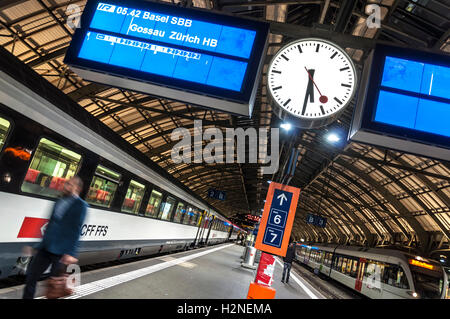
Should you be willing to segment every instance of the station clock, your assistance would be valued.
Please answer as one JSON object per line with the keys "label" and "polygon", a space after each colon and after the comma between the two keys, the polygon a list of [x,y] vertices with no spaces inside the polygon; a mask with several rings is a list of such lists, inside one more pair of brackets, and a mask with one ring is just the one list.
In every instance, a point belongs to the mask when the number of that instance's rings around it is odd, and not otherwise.
{"label": "station clock", "polygon": [[282,120],[288,121],[298,127],[309,129],[317,128],[327,125],[336,119],[351,101],[355,93],[357,81],[357,77],[355,67],[351,59],[345,51],[334,43],[325,40],[312,38],[293,41],[280,49],[273,58],[269,66],[267,80],[274,111]]}

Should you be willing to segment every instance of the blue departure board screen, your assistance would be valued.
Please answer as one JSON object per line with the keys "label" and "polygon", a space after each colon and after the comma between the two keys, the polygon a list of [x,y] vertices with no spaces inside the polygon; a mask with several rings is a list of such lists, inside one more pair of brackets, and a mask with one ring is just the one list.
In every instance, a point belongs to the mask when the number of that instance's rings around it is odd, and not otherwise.
{"label": "blue departure board screen", "polygon": [[450,137],[450,68],[417,61],[387,56],[385,61],[380,90],[375,116],[375,121],[383,123]]}
{"label": "blue departure board screen", "polygon": [[65,60],[67,64],[122,76],[162,85],[238,101],[247,101],[252,91],[264,54],[268,31],[268,24],[201,11],[158,3],[133,1],[111,1],[89,1],[83,14],[81,29],[76,32]]}
{"label": "blue departure board screen", "polygon": [[439,159],[450,160],[450,54],[387,45],[378,44],[365,62],[361,83],[361,87],[354,113],[349,136],[351,140],[384,147],[423,156]]}
{"label": "blue departure board screen", "polygon": [[95,32],[88,32],[82,46],[78,57],[85,59],[135,70],[209,85],[240,92],[248,64],[242,61],[229,59],[211,55],[182,50],[167,46],[148,43],[109,35]]}

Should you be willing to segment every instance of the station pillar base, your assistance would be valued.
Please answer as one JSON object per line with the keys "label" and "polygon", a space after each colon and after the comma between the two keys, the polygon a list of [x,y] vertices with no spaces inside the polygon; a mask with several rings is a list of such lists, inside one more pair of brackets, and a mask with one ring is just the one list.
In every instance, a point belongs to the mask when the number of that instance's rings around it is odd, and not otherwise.
{"label": "station pillar base", "polygon": [[250,285],[247,297],[247,299],[273,299],[275,298],[276,290],[270,287],[258,284],[254,282],[253,281]]}

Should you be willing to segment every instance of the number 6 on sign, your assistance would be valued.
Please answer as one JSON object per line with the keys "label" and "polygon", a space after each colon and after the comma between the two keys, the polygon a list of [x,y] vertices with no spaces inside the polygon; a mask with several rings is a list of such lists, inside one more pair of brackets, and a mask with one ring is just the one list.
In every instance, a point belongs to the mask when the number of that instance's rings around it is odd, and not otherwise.
{"label": "number 6 on sign", "polygon": [[277,224],[280,224],[281,222],[281,216],[280,215],[276,215],[274,218],[274,222]]}

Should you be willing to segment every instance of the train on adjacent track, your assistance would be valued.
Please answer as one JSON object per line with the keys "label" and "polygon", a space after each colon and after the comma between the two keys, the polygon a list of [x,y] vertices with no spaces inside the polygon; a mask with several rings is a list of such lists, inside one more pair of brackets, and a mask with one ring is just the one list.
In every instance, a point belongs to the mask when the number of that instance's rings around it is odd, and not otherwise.
{"label": "train on adjacent track", "polygon": [[134,152],[117,145],[95,130],[96,125],[84,126],[54,104],[43,98],[5,73],[0,72],[0,260],[0,278],[24,273],[31,257],[23,252],[24,247],[35,246],[42,238],[53,204],[60,196],[66,180],[76,175],[81,176],[85,187],[81,196],[89,205],[87,216],[80,233],[79,264],[83,265],[186,249],[194,246],[216,244],[236,239],[239,232],[243,231],[213,209],[168,175],[148,165]]}
{"label": "train on adjacent track", "polygon": [[447,274],[440,263],[431,259],[392,249],[370,248],[324,244],[303,244],[297,243],[296,250],[296,261],[313,269],[315,273],[321,274],[346,286],[356,292],[372,299],[443,299],[450,298]]}

